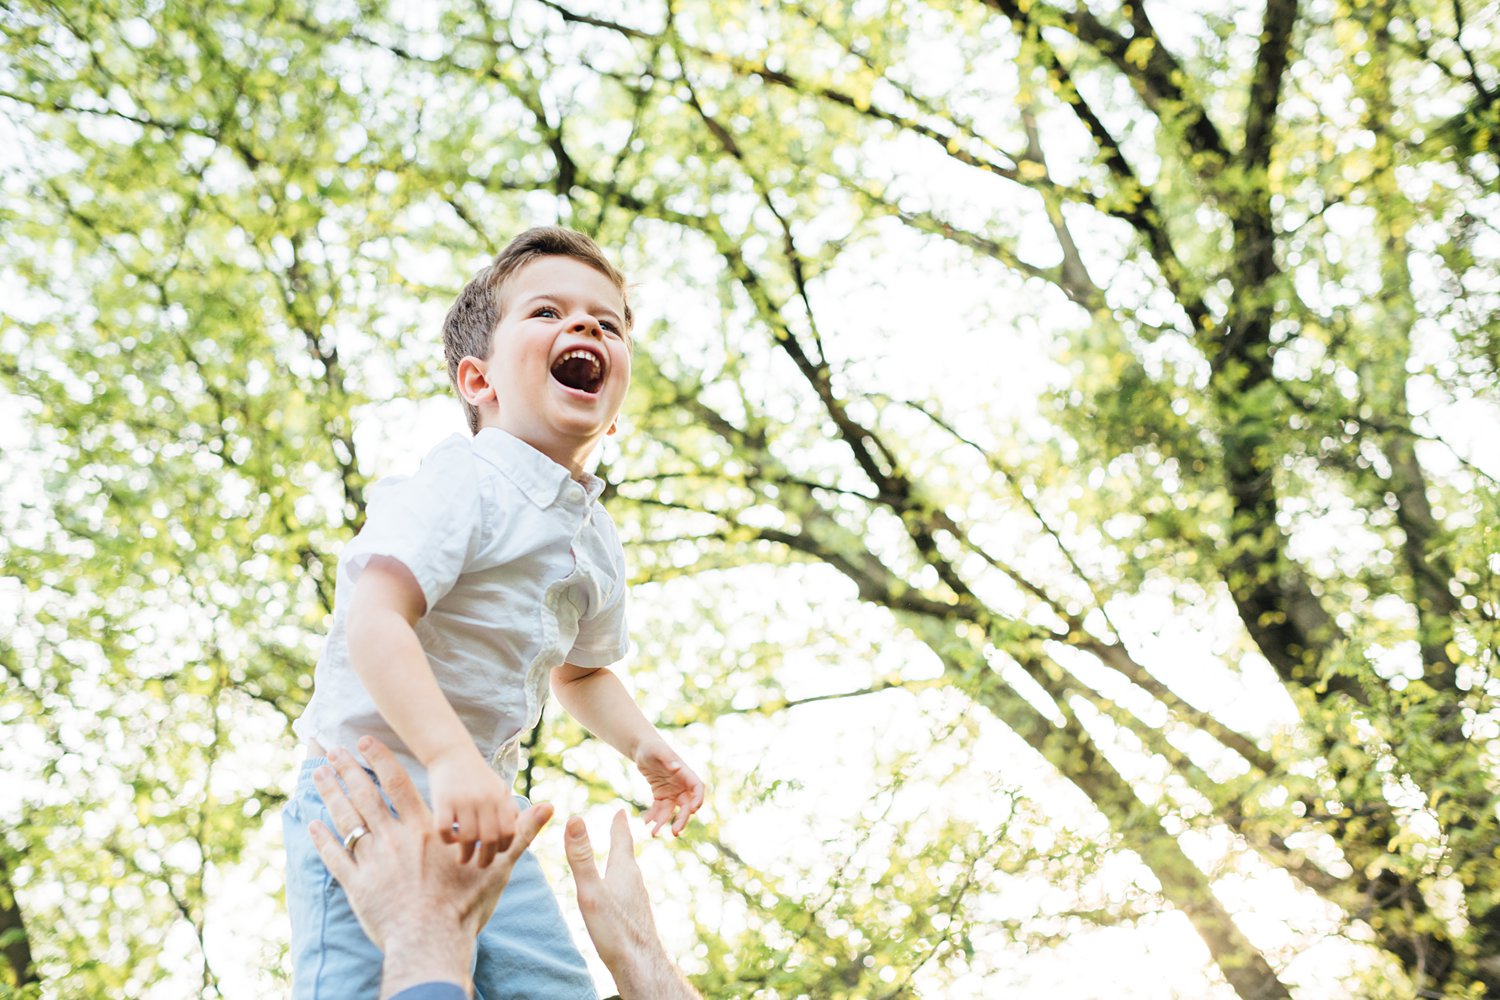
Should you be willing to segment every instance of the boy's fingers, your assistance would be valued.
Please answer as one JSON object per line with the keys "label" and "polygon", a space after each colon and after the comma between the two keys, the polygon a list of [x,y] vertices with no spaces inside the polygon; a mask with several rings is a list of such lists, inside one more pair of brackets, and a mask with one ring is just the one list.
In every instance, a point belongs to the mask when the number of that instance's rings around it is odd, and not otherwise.
{"label": "boy's fingers", "polygon": [[706,784],[700,779],[696,779],[692,792],[692,811],[696,812],[704,804],[706,795]]}
{"label": "boy's fingers", "polygon": [[513,834],[513,822],[509,831],[505,830],[506,818],[503,807],[486,807],[478,811],[478,827],[476,835],[479,851],[478,855],[480,867],[485,867],[496,855],[509,847]]}
{"label": "boy's fingers", "polygon": [[579,816],[571,816],[565,826],[565,853],[575,881],[580,886],[597,882],[600,878],[593,850],[584,821]]}
{"label": "boy's fingers", "polygon": [[428,810],[408,773],[385,744],[373,737],[365,736],[358,742],[358,748],[375,772],[398,817],[411,819],[421,823],[426,821]]}
{"label": "boy's fingers", "polygon": [[499,838],[499,821],[495,810],[491,808],[480,808],[476,813],[475,826],[470,830],[466,831],[470,838],[482,844],[494,846]]}
{"label": "boy's fingers", "polygon": [[688,823],[692,815],[696,813],[704,802],[704,785],[699,781],[688,791],[679,797],[678,803],[681,807],[681,811],[672,829],[673,835],[680,835]]}
{"label": "boy's fingers", "polygon": [[518,832],[520,819],[522,812],[514,798],[507,798],[501,805],[499,811],[500,826],[502,835],[514,835]]}
{"label": "boy's fingers", "polygon": [[477,814],[470,805],[456,811],[455,822],[457,829],[455,836],[460,848],[461,861],[467,863],[473,856],[476,845],[479,838],[479,824]]}
{"label": "boy's fingers", "polygon": [[341,844],[321,821],[315,820],[309,824],[308,833],[316,850],[330,872],[340,884],[344,885],[354,863]]}

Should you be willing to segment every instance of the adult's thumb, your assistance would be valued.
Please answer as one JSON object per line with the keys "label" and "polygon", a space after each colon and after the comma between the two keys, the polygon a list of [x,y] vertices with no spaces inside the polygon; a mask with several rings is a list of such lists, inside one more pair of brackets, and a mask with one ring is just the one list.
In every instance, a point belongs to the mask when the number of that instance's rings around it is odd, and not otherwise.
{"label": "adult's thumb", "polygon": [[571,816],[565,826],[565,853],[576,882],[591,881],[598,878],[598,871],[595,863],[593,850],[584,821],[578,816]]}

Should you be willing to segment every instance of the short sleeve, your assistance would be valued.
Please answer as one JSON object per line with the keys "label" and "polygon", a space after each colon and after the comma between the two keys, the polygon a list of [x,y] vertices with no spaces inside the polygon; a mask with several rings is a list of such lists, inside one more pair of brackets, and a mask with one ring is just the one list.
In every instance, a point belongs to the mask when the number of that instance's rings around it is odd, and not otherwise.
{"label": "short sleeve", "polygon": [[567,662],[582,667],[601,667],[615,663],[624,658],[629,649],[628,626],[626,614],[627,592],[624,558],[613,524],[601,508],[599,517],[600,529],[610,553],[613,582],[612,592],[598,609],[591,608],[589,614],[580,620],[577,640],[567,656]]}
{"label": "short sleeve", "polygon": [[342,558],[351,582],[357,579],[372,558],[382,556],[397,559],[412,573],[421,588],[428,611],[450,591],[482,543],[485,519],[472,450],[461,436],[455,435],[430,452],[414,476],[382,479],[371,492],[364,526],[343,552]]}

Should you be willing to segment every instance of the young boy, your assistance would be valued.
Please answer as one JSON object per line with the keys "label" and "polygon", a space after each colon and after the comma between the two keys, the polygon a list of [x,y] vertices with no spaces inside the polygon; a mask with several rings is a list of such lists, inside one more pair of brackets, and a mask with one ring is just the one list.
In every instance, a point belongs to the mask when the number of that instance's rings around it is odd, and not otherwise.
{"label": "young boy", "polygon": [[[340,555],[333,626],[316,670],[314,696],[293,729],[310,749],[285,820],[295,998],[372,998],[379,993],[381,960],[306,835],[313,818],[333,826],[310,777],[328,752],[373,734],[394,749],[432,803],[438,833],[467,861],[485,866],[510,843],[519,809],[511,791],[519,759],[519,739],[538,722],[549,684],[560,702],[580,722],[637,764],[653,790],[645,822],[679,833],[705,797],[703,783],[644,718],[608,665],[627,650],[624,557],[613,524],[597,500],[604,483],[584,470],[585,460],[604,436],[612,433],[631,377],[631,320],[623,278],[589,238],[567,230],[537,227],[520,235],[465,287],[444,322],[444,345],[449,373],[466,409],[472,437],[456,435],[435,447],[414,476],[385,479],[372,493],[366,524]],[[595,999],[592,981],[535,860],[528,854],[517,864],[500,906],[478,940],[473,987],[482,1000]]]}

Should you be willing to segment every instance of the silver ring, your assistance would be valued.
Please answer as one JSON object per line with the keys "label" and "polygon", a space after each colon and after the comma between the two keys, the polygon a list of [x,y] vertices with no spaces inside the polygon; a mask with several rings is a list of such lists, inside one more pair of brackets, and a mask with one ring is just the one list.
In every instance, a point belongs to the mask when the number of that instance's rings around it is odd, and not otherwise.
{"label": "silver ring", "polygon": [[343,838],[342,843],[344,850],[352,857],[355,846],[359,840],[370,832],[367,827],[362,824],[357,826],[353,829]]}

